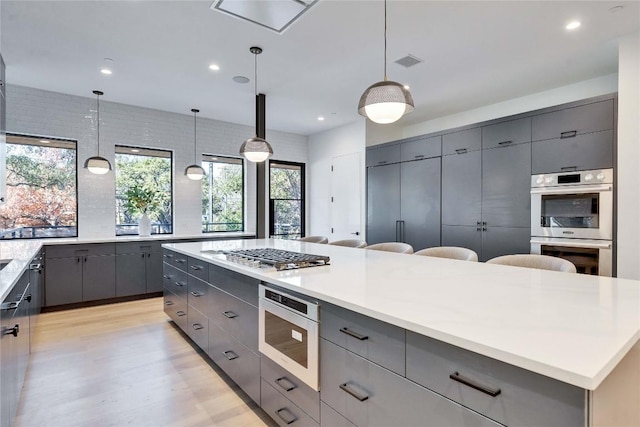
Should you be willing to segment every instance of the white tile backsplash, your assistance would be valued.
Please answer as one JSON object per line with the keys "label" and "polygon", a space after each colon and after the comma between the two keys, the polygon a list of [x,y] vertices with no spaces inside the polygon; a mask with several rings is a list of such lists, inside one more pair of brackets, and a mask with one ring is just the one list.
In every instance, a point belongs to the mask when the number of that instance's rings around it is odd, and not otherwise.
{"label": "white tile backsplash", "polygon": [[[112,237],[115,233],[115,179],[113,173],[105,175],[93,175],[83,168],[84,161],[97,153],[96,99],[71,95],[8,84],[7,89],[7,132],[74,139],[78,141],[78,215],[79,237],[90,238]],[[180,114],[110,102],[107,94],[100,99],[100,155],[114,162],[114,145],[128,145],[172,150],[174,170],[174,234],[191,235],[201,233],[201,214],[200,182],[188,180],[184,175],[184,168],[194,162],[193,130],[193,116],[189,114]],[[198,152],[238,157],[239,148],[242,142],[255,134],[255,129],[248,126],[204,118],[199,115],[197,126]],[[274,159],[306,163],[308,159],[308,138],[303,135],[267,130],[267,139],[274,148]],[[245,170],[246,188],[246,231],[255,231],[256,188],[255,165],[248,163]]]}

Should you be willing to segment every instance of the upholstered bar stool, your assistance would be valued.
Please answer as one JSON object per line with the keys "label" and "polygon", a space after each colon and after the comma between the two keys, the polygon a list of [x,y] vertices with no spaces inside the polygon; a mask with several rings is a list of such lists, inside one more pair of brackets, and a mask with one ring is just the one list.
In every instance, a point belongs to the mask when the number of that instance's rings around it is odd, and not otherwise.
{"label": "upholstered bar stool", "polygon": [[468,248],[447,246],[443,246],[441,247],[436,247],[428,248],[418,251],[413,254],[417,255],[451,259],[478,262],[478,257],[476,252]]}
{"label": "upholstered bar stool", "polygon": [[301,238],[297,240],[310,243],[319,243],[324,244],[328,243],[328,238],[324,236],[309,236]]}
{"label": "upholstered bar stool", "polygon": [[366,241],[361,240],[357,239],[346,239],[344,240],[340,240],[334,241],[329,243],[329,245],[333,245],[346,247],[359,248],[365,248],[367,245]]}
{"label": "upholstered bar stool", "polygon": [[413,249],[411,245],[405,243],[399,242],[387,242],[383,243],[380,243],[367,246],[365,249],[382,251],[400,253],[409,254],[413,254]]}
{"label": "upholstered bar stool", "polygon": [[517,254],[515,255],[507,255],[494,258],[485,262],[489,264],[496,264],[523,267],[538,269],[558,271],[572,273],[576,273],[576,268],[574,264],[567,260],[561,258],[544,255],[532,254]]}

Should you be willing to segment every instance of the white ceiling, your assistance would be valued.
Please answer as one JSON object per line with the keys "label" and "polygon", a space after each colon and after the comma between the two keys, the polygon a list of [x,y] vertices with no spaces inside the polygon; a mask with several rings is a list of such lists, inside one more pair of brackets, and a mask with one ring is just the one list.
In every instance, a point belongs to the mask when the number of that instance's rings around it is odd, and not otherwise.
{"label": "white ceiling", "polygon": [[[212,1],[2,1],[1,50],[7,66],[7,83],[90,97],[93,89],[104,90],[104,100],[187,114],[191,108],[200,108],[201,116],[254,126],[255,107],[253,92],[254,59],[248,48],[256,44],[265,50],[258,58],[258,90],[267,95],[267,128],[308,135],[360,119],[356,111],[359,98],[366,87],[383,78],[383,1],[321,0],[281,35],[256,25],[209,9]],[[388,77],[409,85],[417,108],[403,122],[410,124],[603,75],[617,72],[617,37],[640,30],[640,1],[410,1],[388,0]],[[425,61],[407,70],[392,62],[410,53]],[[105,57],[114,59],[114,73],[107,77],[98,72]],[[578,18],[583,25],[572,33],[564,29],[567,21]],[[250,84],[233,83],[235,74],[250,77]],[[623,4],[624,10],[612,14],[608,9]],[[222,68],[215,73],[207,68],[211,62]]]}

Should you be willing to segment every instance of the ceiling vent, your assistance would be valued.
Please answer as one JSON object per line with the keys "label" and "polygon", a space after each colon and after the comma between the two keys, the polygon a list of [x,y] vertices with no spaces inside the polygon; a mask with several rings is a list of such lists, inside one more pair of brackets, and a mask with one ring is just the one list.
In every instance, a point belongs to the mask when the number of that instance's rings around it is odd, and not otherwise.
{"label": "ceiling vent", "polygon": [[319,1],[317,0],[215,0],[209,8],[253,23],[269,29],[279,34],[283,32],[303,15],[307,11]]}
{"label": "ceiling vent", "polygon": [[410,54],[406,56],[395,61],[395,63],[396,63],[403,66],[407,68],[409,68],[422,62],[424,61]]}

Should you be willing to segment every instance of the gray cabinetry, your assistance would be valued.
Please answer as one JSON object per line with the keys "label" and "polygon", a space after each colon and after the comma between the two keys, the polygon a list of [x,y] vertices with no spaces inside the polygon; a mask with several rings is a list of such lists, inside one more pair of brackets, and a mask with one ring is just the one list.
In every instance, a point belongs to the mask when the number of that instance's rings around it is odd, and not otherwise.
{"label": "gray cabinetry", "polygon": [[458,225],[442,225],[442,246],[454,246],[467,248],[475,251],[480,258],[482,255],[482,246],[483,242],[482,235],[482,228],[480,225],[476,226]]}
{"label": "gray cabinetry", "polygon": [[330,406],[323,402],[321,402],[321,427],[355,427],[355,425],[348,420],[330,407]]}
{"label": "gray cabinetry", "polygon": [[494,360],[412,332],[407,332],[407,378],[412,380],[463,405],[506,425],[521,426],[585,426],[585,392],[577,387]]}
{"label": "gray cabinetry", "polygon": [[481,150],[443,156],[442,161],[442,225],[459,225],[476,226],[477,222],[481,220],[481,180],[482,176],[481,169]]}
{"label": "gray cabinetry", "polygon": [[401,161],[404,162],[436,157],[441,156],[442,152],[441,141],[441,136],[433,136],[435,137],[419,138],[414,140],[403,142],[400,146]]}
{"label": "gray cabinetry", "polygon": [[5,65],[2,57],[0,54],[0,206],[5,203],[6,199],[6,104],[5,91],[6,87],[5,78]]}
{"label": "gray cabinetry", "polygon": [[498,424],[485,417],[410,381],[338,346],[321,338],[321,378],[321,397],[324,402],[356,426],[461,426],[498,426]]}
{"label": "gray cabinetry", "polygon": [[275,420],[279,426],[284,427],[290,425],[304,427],[318,427],[319,424],[296,405],[280,393],[263,379],[261,382],[261,406],[264,411]]}
{"label": "gray cabinetry", "polygon": [[528,117],[520,119],[507,121],[482,127],[482,149],[502,147],[501,146],[520,144],[531,141],[531,118]]}
{"label": "gray cabinetry", "polygon": [[582,135],[571,138],[559,138],[535,142],[532,148],[532,173],[536,174],[560,172],[567,172],[579,170],[606,169],[614,167],[613,154],[613,131],[610,130]]}
{"label": "gray cabinetry", "polygon": [[116,257],[116,296],[122,296],[144,294],[146,291],[146,253],[133,253],[129,254],[118,254]]}
{"label": "gray cabinetry", "polygon": [[50,246],[46,247],[45,306],[52,306],[111,298],[116,296],[115,275],[115,244],[95,244]]}
{"label": "gray cabinetry", "polygon": [[400,200],[400,164],[389,165],[367,168],[367,228],[366,241],[370,244],[385,242],[393,242],[399,240]]}
{"label": "gray cabinetry", "polygon": [[211,292],[211,303],[207,311],[209,318],[213,321],[220,327],[232,335],[241,343],[256,353],[258,352],[258,312],[257,308],[221,290],[214,287]]}
{"label": "gray cabinetry", "polygon": [[461,154],[466,152],[475,151],[482,149],[482,136],[481,127],[454,132],[443,135],[442,140],[442,155],[457,154]]}
{"label": "gray cabinetry", "polygon": [[611,99],[602,101],[591,103],[533,116],[532,119],[532,140],[535,141],[560,138],[569,138],[573,136],[613,129],[614,123],[614,101]]}
{"label": "gray cabinetry", "polygon": [[400,145],[387,145],[389,146],[378,147],[367,150],[366,161],[366,167],[375,166],[379,166],[394,163],[400,162]]}

